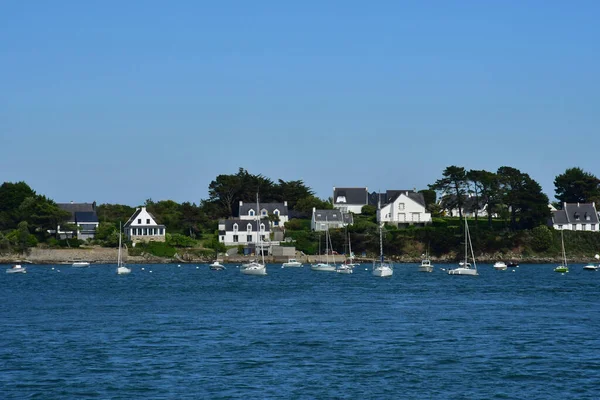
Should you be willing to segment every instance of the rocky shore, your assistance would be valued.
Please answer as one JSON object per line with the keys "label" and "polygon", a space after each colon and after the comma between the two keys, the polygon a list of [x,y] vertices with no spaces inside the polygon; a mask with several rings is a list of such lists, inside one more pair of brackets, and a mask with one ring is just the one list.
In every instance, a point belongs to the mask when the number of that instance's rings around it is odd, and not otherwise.
{"label": "rocky shore", "polygon": [[[81,260],[99,264],[110,263],[116,263],[117,257],[117,248],[90,247],[88,248],[66,249],[52,249],[32,248],[27,255],[17,254],[0,254],[0,263],[5,264],[19,263],[50,264],[70,264],[75,260]],[[167,263],[208,263],[215,260],[207,258],[202,258],[190,253],[177,254],[172,258],[157,257],[149,254],[144,254],[140,256],[130,256],[125,251],[124,262],[131,264]],[[476,257],[478,263],[493,263],[500,260],[507,262],[514,261],[522,264],[531,263],[558,263],[562,261],[560,257],[546,256],[526,256],[519,254],[483,254]],[[389,256],[393,262],[402,263],[420,263],[422,257],[406,256]],[[457,254],[449,254],[444,256],[430,258],[433,263],[454,263],[458,261]],[[310,256],[298,254],[296,258],[300,261],[306,263],[313,263],[325,260],[325,256]],[[242,263],[254,258],[249,256],[239,256],[226,256],[222,261],[226,263]],[[575,256],[568,258],[568,263],[586,263],[592,261],[592,257]],[[285,262],[287,258],[269,256],[265,258],[265,262]],[[356,262],[368,264],[373,263],[373,258],[357,258]],[[343,261],[343,256],[339,255],[334,257],[337,264]]]}

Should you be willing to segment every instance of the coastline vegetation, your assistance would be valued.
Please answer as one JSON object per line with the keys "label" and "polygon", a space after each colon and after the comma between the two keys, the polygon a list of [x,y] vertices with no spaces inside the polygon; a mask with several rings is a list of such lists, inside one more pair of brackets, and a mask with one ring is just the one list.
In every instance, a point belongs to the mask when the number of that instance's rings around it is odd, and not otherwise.
{"label": "coastline vegetation", "polygon": [[[466,171],[463,167],[451,166],[443,170],[442,177],[421,192],[433,217],[432,223],[424,227],[399,228],[386,224],[384,237],[386,252],[394,257],[419,257],[427,251],[433,257],[455,259],[462,248],[462,222],[466,201],[475,204],[474,217],[469,219],[474,247],[480,255],[518,257],[559,257],[561,252],[560,233],[547,225],[550,215],[549,202],[540,185],[527,174],[511,167],[501,167],[495,172],[476,170]],[[275,182],[261,175],[254,175],[241,168],[236,174],[217,176],[209,185],[209,198],[198,203],[146,200],[144,205],[168,230],[165,243],[139,243],[134,247],[129,244],[128,249],[130,255],[151,254],[155,256],[172,258],[182,254],[209,258],[228,249],[218,241],[218,220],[237,215],[239,202],[254,202],[257,190],[263,202],[286,202],[294,218],[285,224],[285,236],[292,240],[287,244],[306,254],[317,254],[322,236],[309,228],[312,209],[332,209],[332,199],[321,199],[301,180]],[[31,247],[70,248],[82,246],[118,247],[118,223],[124,224],[135,211],[135,207],[119,204],[101,204],[96,209],[99,222],[95,239],[85,242],[75,239],[61,239],[52,233],[61,224],[62,230],[76,229],[65,224],[70,215],[59,208],[53,200],[38,194],[24,182],[4,182],[0,187],[0,254],[15,253],[26,254]],[[378,229],[375,206],[364,206],[361,214],[354,215],[354,225],[330,231],[333,248],[343,252],[346,235],[350,233],[353,253],[370,257],[378,252]],[[564,202],[598,202],[600,198],[600,179],[578,168],[570,168],[555,178],[557,208]],[[586,258],[600,251],[600,233],[565,230],[565,248],[571,256]],[[487,213],[485,217],[478,216],[479,205],[485,205]],[[458,216],[447,216],[447,209],[458,209]]]}

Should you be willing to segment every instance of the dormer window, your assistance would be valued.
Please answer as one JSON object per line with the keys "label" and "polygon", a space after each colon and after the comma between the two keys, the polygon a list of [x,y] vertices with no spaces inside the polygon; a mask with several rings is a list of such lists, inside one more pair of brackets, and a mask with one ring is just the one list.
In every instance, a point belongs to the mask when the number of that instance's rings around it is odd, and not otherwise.
{"label": "dormer window", "polygon": [[274,210],[273,214],[275,215],[279,215],[280,214],[279,210]]}
{"label": "dormer window", "polygon": [[590,221],[591,219],[590,215],[586,212],[584,216],[584,217],[586,221]]}
{"label": "dormer window", "polygon": [[262,211],[261,209],[261,215],[263,216],[267,216],[267,210],[263,209]]}
{"label": "dormer window", "polygon": [[233,230],[234,232],[238,232],[238,225],[236,222],[233,226]]}
{"label": "dormer window", "polygon": [[255,214],[254,210],[249,210],[248,215],[250,216],[254,216]]}
{"label": "dormer window", "polygon": [[260,231],[263,232],[265,231],[265,226],[266,225],[262,224],[260,226]]}
{"label": "dormer window", "polygon": [[574,215],[574,219],[578,221],[580,218],[580,214],[577,212],[575,212]]}
{"label": "dormer window", "polygon": [[336,200],[336,203],[346,203],[347,201],[346,202],[346,197],[344,196],[338,196]]}
{"label": "dormer window", "polygon": [[247,225],[247,231],[250,232],[252,231],[252,226],[249,222]]}

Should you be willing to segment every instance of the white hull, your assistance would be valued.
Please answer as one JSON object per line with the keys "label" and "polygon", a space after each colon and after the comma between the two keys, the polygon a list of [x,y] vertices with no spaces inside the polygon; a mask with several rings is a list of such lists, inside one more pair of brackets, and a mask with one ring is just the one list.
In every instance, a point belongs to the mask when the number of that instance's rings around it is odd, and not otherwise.
{"label": "white hull", "polygon": [[14,267],[6,270],[6,273],[12,274],[17,273],[26,273],[26,268],[24,267],[18,266],[20,267]]}
{"label": "white hull", "polygon": [[266,268],[264,265],[257,264],[259,265],[252,265],[241,269],[241,273],[247,275],[267,275]]}
{"label": "white hull", "polygon": [[117,268],[117,274],[120,275],[130,274],[131,273],[131,269],[124,266],[121,266]]}
{"label": "white hull", "polygon": [[318,263],[320,264],[312,265],[311,266],[311,270],[315,271],[334,272],[336,271],[336,267],[328,264]]}
{"label": "white hull", "polygon": [[476,269],[460,267],[459,268],[453,269],[448,270],[448,274],[451,275],[460,275],[477,276],[478,274],[477,270]]}
{"label": "white hull", "polygon": [[597,271],[600,267],[600,266],[591,265],[587,265],[583,267],[584,270],[593,271]]}
{"label": "white hull", "polygon": [[215,261],[214,263],[213,263],[209,266],[211,270],[225,270],[225,267],[221,264],[220,263]]}
{"label": "white hull", "polygon": [[303,267],[303,264],[299,262],[287,262],[282,264],[282,267]]}
{"label": "white hull", "polygon": [[83,268],[91,266],[89,262],[74,262],[73,264],[72,262],[72,267],[79,268]]}
{"label": "white hull", "polygon": [[343,265],[345,266],[340,266],[336,271],[337,273],[348,274],[352,274],[353,272],[353,268],[347,265]]}
{"label": "white hull", "polygon": [[433,266],[431,265],[420,265],[418,269],[419,272],[432,272],[433,270]]}
{"label": "white hull", "polygon": [[378,277],[388,277],[393,275],[393,269],[389,266],[385,265],[382,265],[375,267],[372,272],[372,275]]}
{"label": "white hull", "polygon": [[503,262],[497,262],[492,266],[497,270],[505,270],[507,269],[507,265]]}

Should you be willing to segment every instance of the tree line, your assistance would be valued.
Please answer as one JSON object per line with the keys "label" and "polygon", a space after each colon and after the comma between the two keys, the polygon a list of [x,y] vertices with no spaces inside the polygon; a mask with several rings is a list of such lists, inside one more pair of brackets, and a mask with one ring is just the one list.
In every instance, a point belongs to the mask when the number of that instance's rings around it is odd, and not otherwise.
{"label": "tree line", "polygon": [[[261,202],[287,202],[289,210],[298,217],[310,218],[312,208],[332,209],[332,199],[320,199],[302,180],[274,181],[262,175],[255,175],[240,167],[235,174],[220,174],[208,186],[209,197],[196,203],[188,202],[178,203],[172,200],[154,201],[148,198],[143,205],[167,228],[173,244],[191,246],[196,239],[217,247],[216,235],[218,227],[218,220],[238,215],[239,201],[254,203],[258,194]],[[549,217],[548,198],[542,191],[541,186],[527,174],[511,167],[504,166],[493,172],[482,170],[466,170],[462,167],[449,166],[442,173],[442,177],[422,191],[429,210],[435,217],[444,215],[436,198],[436,193],[440,194],[445,207],[456,207],[459,211],[459,219],[463,218],[462,209],[469,196],[475,199],[475,204],[485,205],[488,216],[488,227],[493,228],[493,215],[505,216],[511,231],[532,229],[546,224]],[[37,193],[24,182],[4,182],[0,187],[0,251],[23,251],[40,243],[65,246],[76,245],[73,241],[61,240],[51,233],[59,225],[66,230],[70,214],[60,209],[54,201]],[[600,198],[600,180],[594,175],[574,166],[554,179],[557,207],[563,202],[598,202]],[[117,242],[119,221],[124,224],[135,211],[135,207],[119,204],[101,204],[96,208],[100,224],[97,230],[95,244],[115,246]],[[376,231],[370,224],[374,222],[372,213],[367,213],[366,219],[359,220],[357,226],[351,229],[364,236],[365,249],[376,242],[370,238]],[[309,230],[309,225],[290,222],[288,230]],[[305,237],[307,246],[311,240],[314,248],[315,236],[308,234],[297,238]],[[434,226],[428,229],[441,229]]]}

